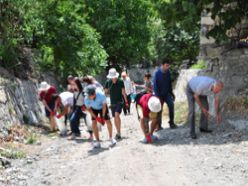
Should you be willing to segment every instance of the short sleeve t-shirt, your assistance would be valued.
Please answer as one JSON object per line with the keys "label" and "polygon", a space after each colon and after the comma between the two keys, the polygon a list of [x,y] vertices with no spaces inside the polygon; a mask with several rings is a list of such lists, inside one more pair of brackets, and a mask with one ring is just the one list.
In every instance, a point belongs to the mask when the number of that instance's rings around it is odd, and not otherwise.
{"label": "short sleeve t-shirt", "polygon": [[119,103],[123,103],[122,94],[122,89],[124,88],[124,84],[122,80],[120,79],[118,79],[116,83],[113,83],[111,79],[109,80],[107,80],[105,84],[105,88],[109,90],[110,96],[111,105],[115,105]]}
{"label": "short sleeve t-shirt", "polygon": [[189,86],[192,90],[195,93],[199,95],[203,95],[207,96],[211,94],[213,94],[213,92],[211,90],[212,86],[216,83],[216,80],[210,77],[204,76],[195,76],[197,77],[193,77],[189,82]]}
{"label": "short sleeve t-shirt", "polygon": [[84,104],[84,97],[82,92],[74,92],[74,97],[76,100],[76,101],[75,105],[78,106],[83,106]]}
{"label": "short sleeve t-shirt", "polygon": [[143,111],[143,115],[145,118],[149,118],[149,115],[150,111],[148,107],[148,102],[149,100],[153,95],[150,93],[146,94],[144,94],[140,99],[138,102],[138,106],[139,105],[141,106]]}
{"label": "short sleeve t-shirt", "polygon": [[60,99],[61,97],[61,101],[63,105],[64,106],[73,106],[73,93],[69,92],[61,92],[63,93],[59,94]]}
{"label": "short sleeve t-shirt", "polygon": [[48,103],[50,103],[52,100],[53,93],[54,94],[58,93],[57,92],[55,87],[53,86],[52,86],[46,91],[41,91],[39,94],[40,100],[44,100]]}
{"label": "short sleeve t-shirt", "polygon": [[152,91],[153,89],[152,81],[147,81],[149,82],[145,82],[145,88],[147,92],[152,93],[151,89]]}
{"label": "short sleeve t-shirt", "polygon": [[101,92],[96,92],[96,98],[93,100],[89,99],[87,95],[84,100],[85,104],[85,105],[87,108],[91,108],[97,110],[101,110],[103,108],[103,104],[106,103],[106,96]]}

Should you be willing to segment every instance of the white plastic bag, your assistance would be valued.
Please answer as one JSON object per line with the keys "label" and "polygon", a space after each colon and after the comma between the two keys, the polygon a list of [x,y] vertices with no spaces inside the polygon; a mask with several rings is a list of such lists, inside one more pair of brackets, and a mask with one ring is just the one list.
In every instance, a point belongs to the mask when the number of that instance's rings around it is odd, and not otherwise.
{"label": "white plastic bag", "polygon": [[92,126],[92,122],[90,113],[86,112],[84,112],[86,115],[85,122],[87,126],[87,130],[89,131],[93,131]]}
{"label": "white plastic bag", "polygon": [[55,120],[57,124],[57,126],[59,130],[61,135],[65,135],[67,131],[67,129],[64,122],[64,117],[59,118],[59,120],[55,115]]}

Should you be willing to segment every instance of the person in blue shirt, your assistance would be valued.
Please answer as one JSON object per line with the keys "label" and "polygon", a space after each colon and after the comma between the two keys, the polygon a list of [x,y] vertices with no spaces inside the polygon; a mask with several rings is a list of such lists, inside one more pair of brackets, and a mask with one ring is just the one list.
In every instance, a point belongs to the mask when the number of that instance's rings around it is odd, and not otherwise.
{"label": "person in blue shirt", "polygon": [[96,91],[96,87],[93,85],[88,85],[86,88],[85,105],[87,109],[91,115],[92,119],[92,127],[94,135],[96,139],[96,143],[93,144],[93,148],[99,148],[101,147],[100,142],[99,133],[97,125],[97,121],[103,124],[106,122],[109,134],[110,142],[111,142],[110,146],[114,146],[116,144],[116,140],[112,138],[112,124],[110,118],[106,100],[106,97],[103,92],[99,91]]}
{"label": "person in blue shirt", "polygon": [[[164,101],[167,105],[169,110],[169,124],[171,129],[177,128],[177,126],[174,122],[174,105],[175,95],[173,94],[172,87],[172,82],[169,68],[170,64],[170,61],[166,59],[162,61],[162,63],[161,67],[156,70],[154,74],[153,84],[153,88],[155,96],[159,97],[161,101],[162,105],[163,105]],[[158,114],[158,126],[157,130],[161,130],[162,128],[162,109]]]}

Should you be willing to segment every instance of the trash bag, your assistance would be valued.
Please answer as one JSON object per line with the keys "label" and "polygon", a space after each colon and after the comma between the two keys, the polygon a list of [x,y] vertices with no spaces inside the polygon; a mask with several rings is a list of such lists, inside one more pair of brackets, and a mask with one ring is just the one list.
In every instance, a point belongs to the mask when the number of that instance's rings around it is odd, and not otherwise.
{"label": "trash bag", "polygon": [[64,122],[64,117],[59,118],[55,117],[55,120],[58,128],[60,132],[60,135],[66,135],[67,131],[67,129]]}

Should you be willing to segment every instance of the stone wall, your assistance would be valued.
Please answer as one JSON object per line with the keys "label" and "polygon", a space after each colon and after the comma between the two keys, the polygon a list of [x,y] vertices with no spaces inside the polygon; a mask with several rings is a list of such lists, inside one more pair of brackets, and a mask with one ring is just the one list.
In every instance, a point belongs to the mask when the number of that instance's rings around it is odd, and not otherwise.
{"label": "stone wall", "polygon": [[248,48],[233,48],[228,44],[220,46],[216,45],[214,38],[207,38],[206,35],[213,27],[215,25],[215,21],[211,19],[211,13],[202,12],[201,25],[200,46],[201,48],[199,58],[207,61],[207,66],[209,67],[205,70],[203,74],[211,76],[224,82],[225,86],[221,94],[224,101],[231,97],[235,96],[237,97],[243,95],[248,96],[248,75],[247,77],[248,71]]}
{"label": "stone wall", "polygon": [[[11,75],[4,69],[0,68],[0,108],[0,129],[8,126],[9,125],[26,123],[38,125],[38,124],[42,124],[45,118],[44,115],[44,111],[43,107],[41,103],[38,99],[38,80],[21,80],[16,78]],[[54,84],[54,80],[52,78],[46,79],[49,83]]]}

